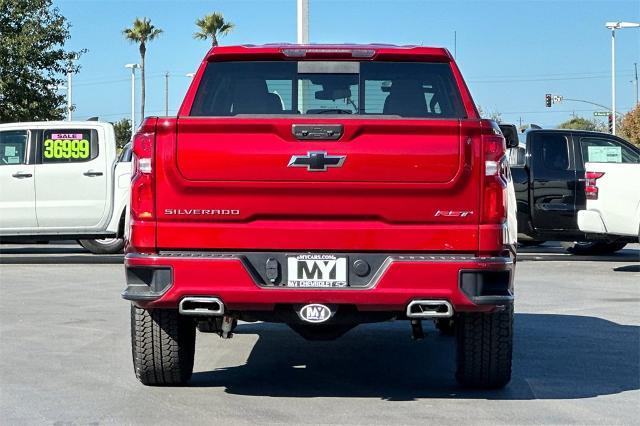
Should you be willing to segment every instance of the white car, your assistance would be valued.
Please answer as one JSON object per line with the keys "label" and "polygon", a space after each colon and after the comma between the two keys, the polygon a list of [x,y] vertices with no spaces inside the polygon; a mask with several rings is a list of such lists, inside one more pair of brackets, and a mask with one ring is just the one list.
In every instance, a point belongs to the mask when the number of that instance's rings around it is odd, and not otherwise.
{"label": "white car", "polygon": [[0,124],[0,240],[5,241],[28,239],[42,241],[57,239],[76,239],[93,253],[114,253],[122,251],[124,245],[123,234],[126,210],[129,198],[130,162],[118,162],[113,126],[108,123],[87,121],[83,122],[64,122],[43,122]]}
{"label": "white car", "polygon": [[[578,211],[578,225],[581,231],[592,233],[628,237],[640,238],[640,163],[617,162],[587,162],[585,168],[586,210]],[[620,154],[613,148],[607,152],[597,153],[605,159],[621,159]]]}

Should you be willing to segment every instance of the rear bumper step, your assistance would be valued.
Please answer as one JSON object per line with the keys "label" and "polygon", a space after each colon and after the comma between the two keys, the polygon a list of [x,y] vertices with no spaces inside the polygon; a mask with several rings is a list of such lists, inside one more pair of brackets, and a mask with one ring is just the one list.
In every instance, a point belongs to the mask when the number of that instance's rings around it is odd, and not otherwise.
{"label": "rear bumper step", "polygon": [[[274,263],[264,261],[296,253],[262,253],[262,258],[255,253],[171,252],[157,255],[128,254],[124,260],[127,271],[128,285],[122,296],[142,307],[177,309],[192,313],[196,308],[206,315],[221,315],[226,312],[255,311],[271,311],[281,304],[293,305],[315,303],[355,306],[358,312],[395,312],[416,318],[447,317],[456,312],[472,311],[487,312],[513,301],[513,260],[508,257],[475,257],[471,255],[405,254],[400,255],[361,253],[348,253],[349,273],[349,286],[339,288],[302,288],[290,287],[279,278],[273,286],[267,280],[267,269],[273,267]],[[353,265],[357,260],[366,260],[371,267],[359,272],[364,275],[359,281],[351,280]],[[189,298],[214,297],[220,307],[189,305]],[[286,262],[280,262],[279,276],[286,276]],[[434,301],[443,302],[437,306],[428,306]],[[170,275],[165,272],[158,276],[158,270],[170,271]],[[142,291],[144,286],[151,291]],[[419,306],[420,301],[427,303]]]}

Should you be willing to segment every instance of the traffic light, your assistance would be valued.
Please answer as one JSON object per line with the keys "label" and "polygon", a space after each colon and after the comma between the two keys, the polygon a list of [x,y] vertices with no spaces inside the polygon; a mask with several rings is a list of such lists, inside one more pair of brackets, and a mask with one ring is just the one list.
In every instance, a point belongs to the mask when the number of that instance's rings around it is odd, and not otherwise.
{"label": "traffic light", "polygon": [[610,113],[608,115],[608,123],[609,133],[613,134],[613,115],[614,114]]}
{"label": "traffic light", "polygon": [[545,97],[545,103],[546,107],[551,107],[552,105],[552,95],[550,94],[546,94]]}

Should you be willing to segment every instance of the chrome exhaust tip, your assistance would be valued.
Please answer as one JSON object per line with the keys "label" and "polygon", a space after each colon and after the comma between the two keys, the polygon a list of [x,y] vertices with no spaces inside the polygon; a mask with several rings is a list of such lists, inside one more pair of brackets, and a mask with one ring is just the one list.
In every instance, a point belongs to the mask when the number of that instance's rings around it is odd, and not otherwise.
{"label": "chrome exhaust tip", "polygon": [[447,300],[438,300],[420,299],[418,300],[412,300],[408,305],[406,311],[406,316],[409,318],[417,318],[421,319],[428,318],[445,318],[453,316],[454,311],[452,306]]}
{"label": "chrome exhaust tip", "polygon": [[179,304],[179,313],[183,315],[198,316],[220,316],[224,315],[225,309],[223,302],[219,298],[213,297],[184,297]]}

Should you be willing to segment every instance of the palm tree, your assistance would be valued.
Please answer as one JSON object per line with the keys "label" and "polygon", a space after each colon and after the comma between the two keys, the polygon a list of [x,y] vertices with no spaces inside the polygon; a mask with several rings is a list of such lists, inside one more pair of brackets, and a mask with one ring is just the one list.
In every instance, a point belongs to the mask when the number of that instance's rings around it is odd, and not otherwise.
{"label": "palm tree", "polygon": [[234,28],[234,24],[230,22],[226,22],[222,14],[218,12],[214,12],[214,13],[207,15],[200,19],[196,20],[196,24],[200,29],[198,32],[194,33],[194,39],[205,40],[211,37],[212,47],[218,46],[218,37],[228,35]]}
{"label": "palm tree", "polygon": [[154,40],[163,32],[161,29],[155,27],[148,18],[135,18],[132,28],[125,28],[123,31],[124,38],[132,42],[139,44],[139,48],[141,59],[140,67],[141,69],[141,113],[142,119],[144,119],[145,99],[145,64],[146,46],[147,42]]}

